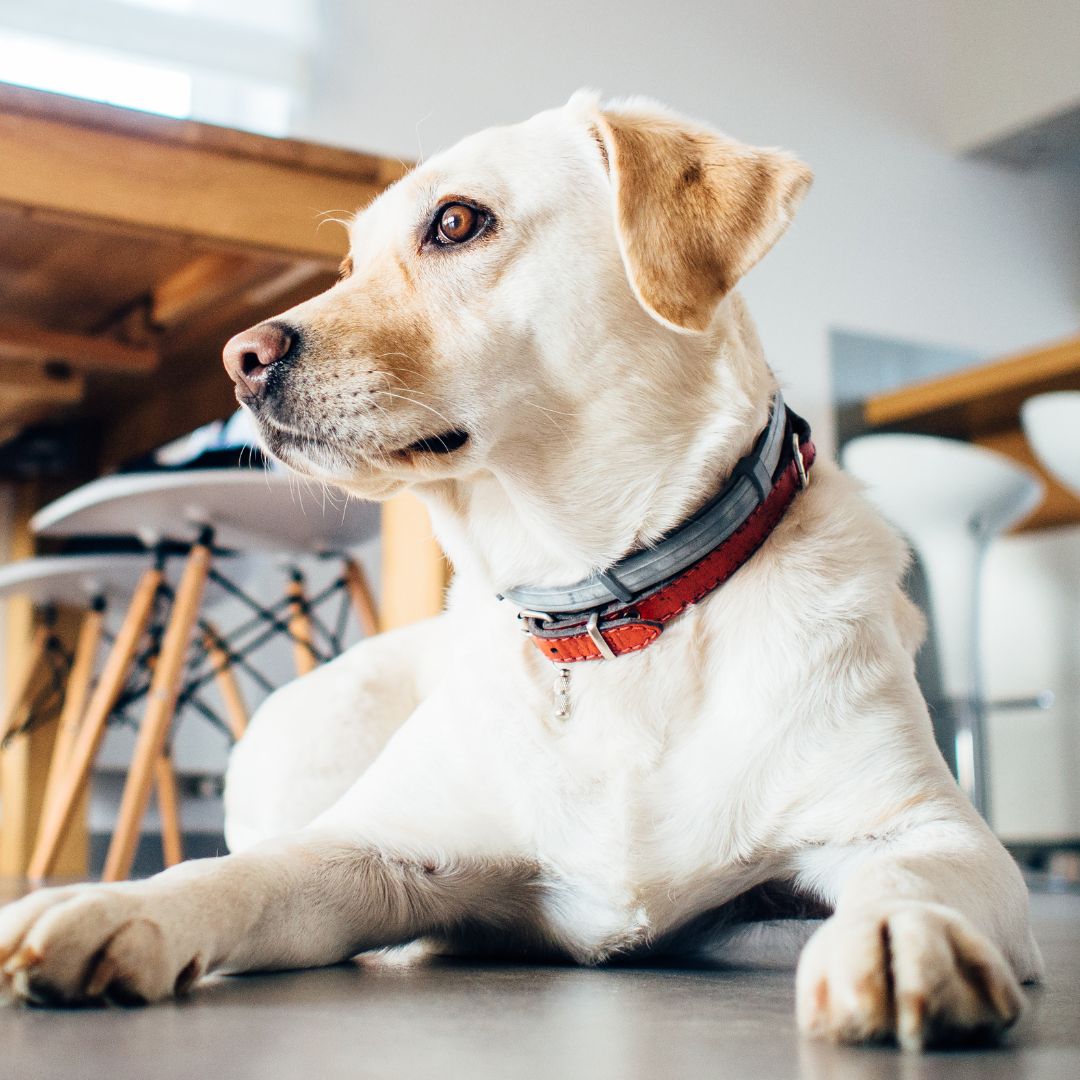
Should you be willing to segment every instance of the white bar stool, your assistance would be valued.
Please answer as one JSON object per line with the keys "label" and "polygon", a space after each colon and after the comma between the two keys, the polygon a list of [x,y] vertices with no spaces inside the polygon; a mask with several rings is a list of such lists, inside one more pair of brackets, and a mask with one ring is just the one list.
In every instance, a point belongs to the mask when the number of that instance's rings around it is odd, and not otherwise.
{"label": "white bar stool", "polygon": [[1080,431],[1080,390],[1041,394],[1027,399],[1021,407],[1021,421],[1026,438],[1043,466],[1068,488],[1080,495],[1080,443],[1076,434]]}
{"label": "white bar stool", "polygon": [[925,573],[928,587],[931,636],[940,667],[944,695],[952,718],[958,783],[984,817],[989,816],[978,623],[982,561],[990,541],[1026,516],[1042,498],[1043,485],[1034,475],[998,453],[966,443],[923,435],[877,434],[855,438],[842,449],[843,466],[866,485],[866,495],[909,540]]}
{"label": "white bar stool", "polygon": [[[344,553],[377,533],[380,513],[374,504],[351,500],[342,506],[328,497],[306,493],[287,474],[239,469],[207,469],[114,475],[85,485],[39,511],[31,525],[40,536],[91,537],[137,536],[150,549],[168,543],[181,544],[188,552],[161,643],[103,877],[109,881],[128,877],[149,798],[156,763],[164,750],[180,690],[185,658],[219,551],[281,555],[338,554],[344,561],[343,579],[365,633],[376,632],[375,608],[361,568]],[[128,613],[126,646],[133,650],[149,616],[151,601],[162,581],[160,567],[140,580]],[[308,653],[312,651],[301,584],[294,581],[290,618],[284,627]],[[41,877],[59,843],[55,822],[47,820],[44,841],[31,863],[31,875]],[[127,652],[123,670],[131,663]]]}

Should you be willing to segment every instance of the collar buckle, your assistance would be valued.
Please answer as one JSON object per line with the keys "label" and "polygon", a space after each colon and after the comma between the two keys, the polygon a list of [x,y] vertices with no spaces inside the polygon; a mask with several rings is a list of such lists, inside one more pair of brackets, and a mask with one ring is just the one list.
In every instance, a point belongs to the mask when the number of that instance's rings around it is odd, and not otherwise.
{"label": "collar buckle", "polygon": [[603,659],[612,660],[617,659],[616,655],[604,638],[599,628],[599,614],[594,611],[590,616],[586,625],[586,633],[599,652]]}

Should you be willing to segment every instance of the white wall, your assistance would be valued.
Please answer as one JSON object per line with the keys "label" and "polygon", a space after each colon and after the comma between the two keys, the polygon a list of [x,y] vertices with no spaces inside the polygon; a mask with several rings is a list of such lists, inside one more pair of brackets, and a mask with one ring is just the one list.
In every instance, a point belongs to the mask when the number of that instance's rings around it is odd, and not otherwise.
{"label": "white wall", "polygon": [[956,158],[943,144],[940,113],[947,61],[945,9],[930,0],[902,4],[881,0],[852,4],[739,0],[552,0],[545,5],[469,0],[450,7],[430,0],[393,4],[323,0],[326,38],[309,108],[298,134],[412,158],[488,124],[513,121],[565,100],[579,85],[595,85],[609,95],[647,93],[749,141],[792,147],[816,169],[817,182],[793,229],[744,286],[773,362],[791,388],[790,401],[822,430],[830,419],[827,330],[836,326],[995,354],[1075,331],[1080,323],[1080,189],[1064,180]]}
{"label": "white wall", "polygon": [[945,0],[949,59],[945,86],[946,106],[942,113],[943,129],[951,144],[959,149],[975,148],[1080,104],[1080,2],[1070,0]]}
{"label": "white wall", "polygon": [[1003,838],[1021,841],[1080,837],[1080,630],[1080,526],[1069,526],[1004,538],[991,546],[985,567],[982,624],[986,695],[989,701],[1029,698],[1049,688],[1056,697],[1050,709],[989,709],[988,719],[990,783],[994,826]]}

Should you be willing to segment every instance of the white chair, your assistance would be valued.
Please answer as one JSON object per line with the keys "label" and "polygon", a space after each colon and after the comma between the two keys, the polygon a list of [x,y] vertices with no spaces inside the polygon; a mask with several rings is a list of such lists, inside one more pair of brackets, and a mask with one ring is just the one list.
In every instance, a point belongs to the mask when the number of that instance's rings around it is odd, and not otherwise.
{"label": "white chair", "polygon": [[[150,557],[142,555],[92,555],[86,556],[29,558],[0,567],[0,600],[18,596],[25,598],[42,610],[24,670],[17,673],[0,728],[0,736],[5,742],[20,730],[19,715],[30,707],[27,694],[35,673],[52,652],[63,655],[51,637],[54,608],[63,607],[86,611],[76,650],[67,667],[64,707],[57,742],[57,752],[62,758],[82,712],[73,704],[84,697],[93,676],[95,660],[101,638],[104,609],[107,603],[126,604],[140,577],[150,566]],[[32,716],[25,723],[33,723]]]}
{"label": "white chair", "polygon": [[1026,400],[1021,407],[1022,426],[1028,441],[1042,465],[1063,484],[1080,496],[1080,390],[1048,393],[1035,396]]}
{"label": "white chair", "polygon": [[843,466],[866,485],[866,494],[910,542],[926,575],[932,640],[940,669],[944,700],[952,717],[957,777],[962,788],[984,817],[989,815],[978,630],[981,568],[989,542],[1033,511],[1042,497],[1043,485],[1034,475],[998,453],[966,443],[923,435],[879,434],[854,438],[842,451]]}
{"label": "white chair", "polygon": [[[17,680],[4,726],[6,742],[42,720],[25,695],[35,672],[51,652],[63,655],[63,649],[51,636],[52,612],[58,607],[84,610],[75,650],[68,667],[42,804],[41,824],[34,853],[47,847],[46,866],[33,874],[40,878],[51,869],[88,783],[91,765],[101,743],[110,714],[121,691],[146,621],[142,621],[134,634],[128,618],[95,685],[94,680],[107,607],[128,608],[144,579],[162,580],[150,555],[97,554],[30,558],[0,567],[0,599],[19,595],[43,610],[25,669]],[[162,842],[167,865],[182,860],[176,779],[168,753],[163,751],[154,763],[153,781],[156,785],[162,820]],[[156,590],[142,589],[148,620]],[[30,709],[24,724],[16,723],[21,712]]]}
{"label": "white chair", "polygon": [[[343,559],[342,585],[366,634],[376,631],[376,611],[362,569],[346,552],[378,533],[379,507],[353,499],[343,504],[281,473],[223,468],[120,474],[89,483],[40,510],[31,523],[37,534],[50,537],[138,537],[146,547],[163,551],[162,545],[179,545],[187,554],[155,661],[152,678],[104,874],[106,881],[128,877],[154,777],[155,765],[165,749],[183,677],[188,648],[206,600],[206,586],[233,587],[218,571],[223,549],[237,554],[282,556],[325,555]],[[152,600],[163,580],[162,568],[150,566],[140,580],[110,658],[115,658],[115,677],[107,685],[120,684],[132,661],[135,645],[147,626]],[[253,598],[247,598],[274,631],[284,631],[295,641],[298,669],[307,671],[315,662],[311,608],[298,574],[289,582],[288,615],[282,620]],[[33,877],[46,875],[78,792],[71,783],[62,790],[56,813],[47,818],[29,869]],[[78,756],[79,774],[88,771],[91,752]],[[103,724],[108,709],[93,716]]]}

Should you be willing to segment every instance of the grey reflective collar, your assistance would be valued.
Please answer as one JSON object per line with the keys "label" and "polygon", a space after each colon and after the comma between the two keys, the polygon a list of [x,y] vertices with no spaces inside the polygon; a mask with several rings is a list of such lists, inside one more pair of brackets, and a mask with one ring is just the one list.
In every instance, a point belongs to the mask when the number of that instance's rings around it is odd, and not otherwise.
{"label": "grey reflective collar", "polygon": [[521,586],[506,590],[499,599],[508,599],[524,613],[540,617],[584,611],[618,601],[625,604],[698,562],[735,532],[768,496],[783,453],[789,413],[779,390],[774,397],[769,422],[750,452],[737,463],[723,489],[702,509],[651,547],[628,555],[611,566],[569,586],[543,587]]}

